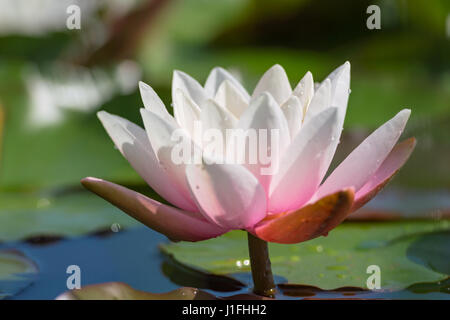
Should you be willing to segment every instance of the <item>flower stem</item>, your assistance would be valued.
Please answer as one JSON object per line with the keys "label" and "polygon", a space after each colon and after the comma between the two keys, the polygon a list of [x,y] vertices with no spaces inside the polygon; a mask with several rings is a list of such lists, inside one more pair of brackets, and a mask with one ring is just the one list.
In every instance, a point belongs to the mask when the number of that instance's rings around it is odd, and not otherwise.
{"label": "flower stem", "polygon": [[251,266],[252,276],[254,284],[254,293],[263,296],[270,297],[274,297],[275,291],[275,286],[272,273],[270,260],[269,255],[267,242],[256,237],[248,232],[248,243],[250,260]]}

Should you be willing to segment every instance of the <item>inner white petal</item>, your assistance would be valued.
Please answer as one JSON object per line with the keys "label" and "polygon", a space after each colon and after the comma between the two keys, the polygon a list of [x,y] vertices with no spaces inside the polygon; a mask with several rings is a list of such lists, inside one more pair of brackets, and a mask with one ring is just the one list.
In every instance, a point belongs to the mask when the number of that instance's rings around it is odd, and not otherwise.
{"label": "inner white petal", "polygon": [[224,108],[228,110],[235,116],[238,118],[240,117],[249,104],[249,98],[244,96],[236,87],[230,80],[224,80],[220,86],[214,98],[215,101]]}

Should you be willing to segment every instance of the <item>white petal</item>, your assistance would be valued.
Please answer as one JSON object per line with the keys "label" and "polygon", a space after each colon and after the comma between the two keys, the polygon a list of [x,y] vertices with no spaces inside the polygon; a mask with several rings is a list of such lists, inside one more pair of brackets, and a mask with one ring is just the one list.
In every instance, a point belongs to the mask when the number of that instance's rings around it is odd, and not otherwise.
{"label": "white petal", "polygon": [[303,114],[305,115],[307,111],[307,109],[314,95],[314,83],[312,73],[308,71],[300,81],[293,91],[293,95],[297,96],[300,100],[303,110]]}
{"label": "white petal", "polygon": [[[245,156],[245,165],[258,179],[267,192],[272,175],[271,170],[277,170],[280,156],[290,143],[290,135],[287,122],[281,109],[270,93],[264,92],[258,97],[252,100],[249,107],[244,111],[236,126],[236,130],[240,129],[253,134],[256,138],[256,144],[251,138],[247,139],[243,145],[233,145],[234,140],[228,141],[230,145],[230,150],[234,150],[238,155],[241,151]],[[260,137],[266,138],[267,145],[265,146],[262,142]],[[249,161],[253,157],[257,163]],[[267,155],[271,157],[267,159],[263,159]],[[226,154],[229,156],[229,149]],[[260,144],[263,144],[261,149]]]}
{"label": "white petal", "polygon": [[197,135],[195,132],[195,125],[199,123],[200,119],[200,114],[201,112],[199,107],[183,90],[177,89],[175,93],[175,98],[173,102],[174,114],[176,120],[180,127],[185,129],[198,144],[198,142],[200,131]]}
{"label": "white petal", "polygon": [[175,100],[175,96],[178,89],[179,89],[187,93],[198,106],[201,106],[208,97],[203,87],[193,78],[187,74],[181,71],[176,70],[173,74],[172,85],[172,100]]}
{"label": "white petal", "polygon": [[266,198],[264,190],[257,180],[250,172],[240,165],[232,164],[205,164],[201,165],[191,165],[186,168],[186,174],[190,189],[199,208],[206,218],[225,228],[235,229],[250,228],[266,216]]}
{"label": "white petal", "polygon": [[349,94],[350,92],[350,63],[346,62],[341,66],[334,71],[327,77],[331,82],[332,91],[331,106],[338,108],[338,117],[337,121],[339,126],[338,132],[334,141],[332,141],[331,146],[327,151],[325,158],[325,163],[324,170],[321,174],[322,180],[325,175],[331,163],[340,140],[340,136],[343,128],[346,112]]}
{"label": "white petal", "polygon": [[214,129],[218,129],[225,134],[225,130],[233,128],[237,124],[238,120],[233,114],[218,104],[213,100],[210,99],[206,101],[201,110],[201,116],[202,128],[203,130]]}
{"label": "white petal", "polygon": [[350,92],[350,62],[346,62],[341,66],[339,67],[330,74],[327,78],[331,80],[332,90],[332,98],[331,105],[338,107],[341,114],[340,117],[345,117],[346,110],[349,96]]}
{"label": "white petal", "polygon": [[232,83],[234,87],[238,90],[243,97],[245,101],[249,101],[250,97],[248,93],[242,85],[226,70],[220,67],[215,67],[210,73],[205,84],[205,90],[209,97],[214,97],[216,94],[219,88],[225,80],[227,80]]}
{"label": "white petal", "polygon": [[281,161],[279,172],[274,176],[270,187],[269,206],[269,212],[276,213],[300,208],[315,192],[321,180],[320,174],[323,169],[324,163],[324,155],[336,131],[337,125],[337,108],[330,108],[317,115],[304,125],[285,152]]}
{"label": "white petal", "polygon": [[[155,154],[159,161],[160,165],[167,173],[171,180],[175,182],[181,191],[185,194],[190,195],[189,189],[186,182],[185,171],[186,164],[196,162],[194,155],[201,155],[201,152],[191,139],[185,130],[178,127],[174,124],[167,121],[152,112],[145,109],[141,109],[141,113],[149,141]],[[179,153],[174,151],[174,156],[172,153],[175,147],[180,149],[185,150],[189,149],[186,153],[186,158],[178,157]]]}
{"label": "white petal", "polygon": [[410,110],[404,109],[376,130],[368,137],[356,148],[350,154],[330,175],[320,187],[315,198],[319,198],[323,196],[348,187],[354,187],[356,192],[360,189],[376,171],[392,149],[398,140],[405,126],[410,114]]}
{"label": "white petal", "polygon": [[123,118],[101,111],[98,116],[111,138],[124,157],[129,161],[132,166],[146,182],[160,195],[165,199],[176,206],[185,210],[192,211],[198,210],[188,193],[187,194],[178,188],[177,184],[173,183],[166,171],[160,166],[157,158],[149,142],[146,132],[142,128]]}
{"label": "white petal", "polygon": [[300,129],[302,124],[303,114],[303,110],[300,101],[296,96],[292,95],[281,107],[287,121],[290,133],[291,140],[293,139]]}
{"label": "white petal", "polygon": [[270,68],[262,77],[258,83],[252,95],[253,99],[258,96],[265,91],[270,93],[279,105],[283,104],[292,94],[292,90],[287,76],[285,70],[281,66],[277,64]]}
{"label": "white petal", "polygon": [[248,106],[249,102],[249,98],[241,94],[241,93],[236,87],[233,83],[228,80],[224,80],[218,89],[214,99],[218,104],[227,109],[237,117],[239,118],[244,111]]}
{"label": "white petal", "polygon": [[168,112],[163,102],[154,90],[148,85],[141,81],[140,80],[139,85],[142,100],[145,108],[157,114],[163,118],[169,118],[172,116]]}
{"label": "white petal", "polygon": [[304,121],[305,123],[316,115],[323,111],[331,106],[331,83],[330,79],[326,79],[320,86],[314,95],[311,101],[305,116]]}
{"label": "white petal", "polygon": [[234,128],[238,121],[236,117],[213,100],[209,99],[204,104],[201,111],[201,117],[203,145],[203,152],[208,156],[215,159],[221,159],[217,162],[223,163],[225,162],[226,148],[226,135],[227,129],[231,129]]}

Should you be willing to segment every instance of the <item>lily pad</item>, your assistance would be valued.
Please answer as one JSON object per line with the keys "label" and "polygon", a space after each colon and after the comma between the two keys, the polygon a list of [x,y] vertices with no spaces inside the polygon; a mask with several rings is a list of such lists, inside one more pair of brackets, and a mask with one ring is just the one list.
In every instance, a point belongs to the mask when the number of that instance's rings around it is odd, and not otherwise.
{"label": "lily pad", "polygon": [[135,289],[125,283],[117,282],[112,282],[108,283],[105,283],[87,286],[80,289],[71,290],[60,295],[55,299],[60,300],[269,300],[271,299],[250,293],[233,295],[228,297],[218,297],[205,291],[190,287],[182,287],[166,293],[153,293]]}
{"label": "lily pad", "polygon": [[0,299],[2,299],[16,294],[28,286],[33,282],[34,276],[38,273],[38,269],[35,263],[32,261],[21,252],[14,250],[0,250]]}
{"label": "lily pad", "polygon": [[[448,277],[442,268],[432,270],[428,265],[408,258],[411,246],[417,246],[417,240],[426,234],[450,232],[450,220],[440,221],[424,221],[361,223],[344,223],[332,231],[328,236],[293,245],[270,244],[271,261],[274,274],[286,278],[288,282],[313,286],[328,290],[348,286],[366,288],[366,281],[371,274],[366,273],[369,265],[378,265],[381,270],[381,288],[387,290],[399,290],[418,282],[436,282]],[[166,244],[161,247],[163,252],[173,256],[178,262],[217,274],[232,274],[240,272],[250,272],[246,235],[243,231],[234,231],[218,238],[198,243],[176,243]],[[442,248],[448,247],[448,237],[445,241],[436,241],[430,245],[429,251],[445,253],[439,261],[443,263],[450,261],[449,251]]]}
{"label": "lily pad", "polygon": [[51,238],[86,234],[101,229],[113,229],[117,231],[137,224],[137,222],[103,200],[87,192],[74,192],[62,195],[25,193],[0,193],[0,241],[20,240],[44,235]]}
{"label": "lily pad", "polygon": [[447,231],[437,232],[423,235],[413,242],[408,249],[407,254],[410,259],[418,263],[425,265],[429,268],[437,272],[449,275],[450,273],[450,232],[448,229]]}
{"label": "lily pad", "polygon": [[152,293],[134,289],[130,286],[124,283],[118,282],[107,283],[87,286],[80,289],[72,290],[62,294],[55,299],[60,300],[195,300],[199,299],[204,300],[209,299],[213,299],[213,296],[207,293],[197,289],[188,287],[184,287],[165,293]]}

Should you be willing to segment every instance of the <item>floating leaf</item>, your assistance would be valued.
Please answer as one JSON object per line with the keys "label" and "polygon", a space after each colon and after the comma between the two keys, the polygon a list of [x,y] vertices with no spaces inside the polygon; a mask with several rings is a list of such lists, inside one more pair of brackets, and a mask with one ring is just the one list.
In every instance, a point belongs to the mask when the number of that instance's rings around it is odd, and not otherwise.
{"label": "floating leaf", "polygon": [[176,260],[169,256],[164,261],[161,268],[163,273],[173,282],[179,285],[184,285],[189,284],[204,289],[209,289],[221,292],[236,291],[241,289],[246,286],[244,283],[234,278],[221,275],[217,275],[187,266],[176,261]]}
{"label": "floating leaf", "polygon": [[203,300],[214,299],[214,296],[195,288],[185,287],[181,288],[165,293],[152,293],[134,289],[130,286],[124,283],[118,282],[112,282],[108,283],[100,284],[86,286],[82,288],[69,291],[62,294],[55,299],[60,300]]}
{"label": "floating leaf", "polygon": [[370,292],[361,288],[355,287],[346,287],[338,288],[330,290],[324,290],[314,286],[303,285],[289,284],[279,284],[278,287],[283,295],[287,296],[298,297],[304,297],[315,296],[320,293],[329,294],[339,294],[343,296],[354,296],[358,294],[361,295]]}
{"label": "floating leaf", "polygon": [[135,221],[103,200],[87,192],[81,192],[62,195],[46,195],[15,193],[0,193],[0,241],[30,239],[32,243],[38,237],[49,242],[63,236],[74,236],[93,232],[99,229],[110,229],[116,226],[123,228],[136,225]]}
{"label": "floating leaf", "polygon": [[0,250],[0,299],[12,296],[19,292],[31,284],[34,280],[34,276],[38,273],[38,269],[35,263],[32,261],[21,252],[14,250]]}
{"label": "floating leaf", "polygon": [[410,245],[407,251],[407,255],[411,260],[424,265],[437,272],[450,275],[450,230],[432,233],[421,236]]}
{"label": "floating leaf", "polygon": [[428,293],[439,292],[450,294],[450,277],[446,279],[441,281],[428,283],[417,283],[408,287],[407,290],[408,290],[415,293],[420,293],[424,294]]}
{"label": "floating leaf", "polygon": [[[441,268],[433,270],[426,265],[412,261],[407,255],[408,251],[423,234],[446,230],[450,230],[450,221],[424,221],[361,223],[344,223],[329,233],[329,237],[323,237],[295,245],[288,245],[270,244],[270,254],[274,274],[284,277],[291,283],[304,284],[329,290],[341,287],[353,287],[366,288],[366,280],[371,275],[366,273],[367,267],[371,265],[378,265],[381,270],[381,288],[390,290],[401,289],[418,282],[434,282],[446,278],[445,270]],[[247,245],[245,232],[235,231],[218,238],[193,244],[184,242],[167,244],[162,246],[163,252],[170,254],[181,263],[198,268],[202,268],[217,274],[231,274],[241,272],[249,272]],[[448,241],[436,241],[428,247],[430,252],[447,252]],[[448,256],[444,256],[441,261],[450,261]]]}

